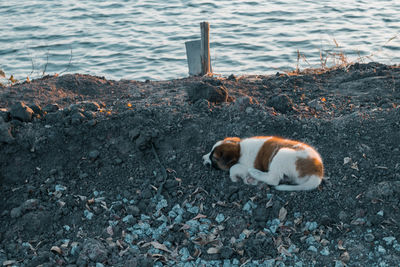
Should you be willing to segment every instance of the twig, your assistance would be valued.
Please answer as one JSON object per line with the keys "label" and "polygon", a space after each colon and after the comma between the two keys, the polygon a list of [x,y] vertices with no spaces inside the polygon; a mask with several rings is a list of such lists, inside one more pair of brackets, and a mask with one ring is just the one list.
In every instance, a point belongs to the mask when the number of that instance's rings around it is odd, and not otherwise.
{"label": "twig", "polygon": [[162,174],[163,180],[158,188],[157,193],[157,200],[159,200],[161,193],[161,192],[163,189],[163,187],[167,179],[167,173],[165,168],[161,162],[157,153],[154,146],[154,144],[152,141],[151,145],[152,151],[159,165],[160,165]]}
{"label": "twig", "polygon": [[72,60],[73,55],[72,51],[72,47],[71,46],[71,50],[69,62],[67,68],[58,74],[60,75],[65,72],[70,68]]}
{"label": "twig", "polygon": [[48,49],[46,54],[47,58],[46,63],[42,74],[42,78],[44,76],[47,68],[49,56],[49,49]]}

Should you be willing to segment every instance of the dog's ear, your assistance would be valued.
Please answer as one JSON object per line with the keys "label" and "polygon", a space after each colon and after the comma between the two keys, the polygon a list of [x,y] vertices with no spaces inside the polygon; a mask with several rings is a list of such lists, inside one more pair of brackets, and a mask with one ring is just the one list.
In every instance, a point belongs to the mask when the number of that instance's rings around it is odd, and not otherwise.
{"label": "dog's ear", "polygon": [[232,166],[238,162],[240,155],[240,147],[238,143],[227,143],[222,145],[221,144],[220,154],[221,152],[220,157],[222,160],[224,165],[228,168],[232,167]]}

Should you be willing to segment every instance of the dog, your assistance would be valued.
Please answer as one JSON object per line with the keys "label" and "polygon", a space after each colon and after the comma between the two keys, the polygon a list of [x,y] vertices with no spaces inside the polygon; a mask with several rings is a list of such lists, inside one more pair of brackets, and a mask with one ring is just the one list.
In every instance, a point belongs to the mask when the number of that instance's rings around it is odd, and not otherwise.
{"label": "dog", "polygon": [[[203,161],[204,165],[211,165],[217,169],[229,171],[232,182],[237,182],[240,178],[247,184],[255,185],[259,182],[263,182],[269,185],[275,186],[275,189],[282,191],[288,191],[311,190],[317,188],[323,179],[324,173],[324,168],[321,156],[315,149],[308,145],[298,141],[286,139],[274,136],[257,136],[243,139],[236,137],[229,137],[217,142],[212,148],[210,153],[203,156]],[[286,182],[290,184],[280,184],[280,182]]]}

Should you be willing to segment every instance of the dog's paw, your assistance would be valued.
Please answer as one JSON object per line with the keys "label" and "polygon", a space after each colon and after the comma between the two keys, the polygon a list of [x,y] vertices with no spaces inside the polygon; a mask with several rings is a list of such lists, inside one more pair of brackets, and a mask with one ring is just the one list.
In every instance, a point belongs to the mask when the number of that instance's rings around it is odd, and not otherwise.
{"label": "dog's paw", "polygon": [[209,157],[210,154],[207,154],[202,157],[203,159],[203,165],[208,166],[212,165],[211,164],[211,161]]}
{"label": "dog's paw", "polygon": [[263,176],[264,173],[261,171],[257,169],[253,168],[249,168],[248,171],[249,175],[253,178],[257,179],[259,177]]}
{"label": "dog's paw", "polygon": [[245,184],[256,185],[258,184],[258,181],[255,179],[251,177],[247,177],[244,179],[243,180]]}
{"label": "dog's paw", "polygon": [[230,175],[230,178],[232,182],[238,182],[240,178],[241,179],[242,178],[236,175]]}

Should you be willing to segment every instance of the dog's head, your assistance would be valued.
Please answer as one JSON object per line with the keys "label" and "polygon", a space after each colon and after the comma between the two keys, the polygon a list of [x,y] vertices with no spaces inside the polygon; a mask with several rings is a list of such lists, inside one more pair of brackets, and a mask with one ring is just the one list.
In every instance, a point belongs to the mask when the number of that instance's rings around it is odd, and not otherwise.
{"label": "dog's head", "polygon": [[240,138],[234,137],[230,137],[216,143],[213,147],[210,153],[203,156],[203,161],[204,165],[212,165],[215,169],[228,170],[235,164],[239,161],[240,155]]}

